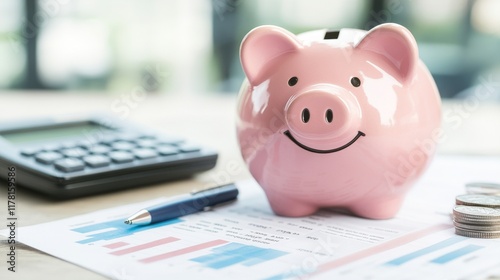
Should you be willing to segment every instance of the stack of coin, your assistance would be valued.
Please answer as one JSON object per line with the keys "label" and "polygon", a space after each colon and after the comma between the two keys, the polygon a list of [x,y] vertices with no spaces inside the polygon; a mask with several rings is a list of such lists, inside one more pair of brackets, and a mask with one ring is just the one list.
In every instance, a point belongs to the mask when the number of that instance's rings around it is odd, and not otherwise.
{"label": "stack of coin", "polygon": [[456,234],[468,237],[479,238],[500,238],[500,196],[496,196],[480,194],[467,194],[465,195],[460,195],[456,197],[456,205],[453,210],[453,217]]}
{"label": "stack of coin", "polygon": [[489,195],[500,196],[500,184],[491,183],[477,182],[473,182],[471,183],[467,183],[465,187],[468,194],[480,194]]}

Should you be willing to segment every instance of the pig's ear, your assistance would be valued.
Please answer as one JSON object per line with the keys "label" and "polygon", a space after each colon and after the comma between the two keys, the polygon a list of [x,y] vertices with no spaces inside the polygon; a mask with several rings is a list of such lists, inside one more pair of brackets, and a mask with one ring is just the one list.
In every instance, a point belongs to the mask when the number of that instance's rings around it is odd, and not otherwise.
{"label": "pig's ear", "polygon": [[401,25],[388,23],[380,25],[369,31],[361,41],[357,44],[356,49],[366,50],[377,54],[381,56],[400,74],[400,78],[404,81],[412,76],[417,64],[419,60],[418,55],[418,48],[414,38],[410,31]]}
{"label": "pig's ear", "polygon": [[295,35],[282,28],[274,26],[260,26],[250,31],[243,40],[240,49],[240,57],[243,69],[250,83],[254,85],[259,84],[262,80],[265,69],[273,59],[284,54],[298,50],[301,46]]}

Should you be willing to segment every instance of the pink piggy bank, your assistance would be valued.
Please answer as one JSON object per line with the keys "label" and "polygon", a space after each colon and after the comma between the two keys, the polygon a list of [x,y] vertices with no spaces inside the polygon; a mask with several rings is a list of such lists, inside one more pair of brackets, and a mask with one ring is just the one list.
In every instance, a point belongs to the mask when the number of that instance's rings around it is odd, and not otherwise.
{"label": "pink piggy bank", "polygon": [[407,29],[397,24],[382,24],[369,31],[343,29],[338,32],[312,31],[297,36],[279,27],[261,26],[250,31],[242,41],[240,52],[241,63],[247,78],[241,88],[238,105],[237,135],[242,155],[252,175],[264,190],[274,213],[285,216],[302,216],[311,214],[323,207],[335,207],[344,208],[358,216],[375,219],[387,219],[397,214],[406,194],[428,165],[435,151],[441,116],[439,92],[431,75],[419,57],[415,39]]}

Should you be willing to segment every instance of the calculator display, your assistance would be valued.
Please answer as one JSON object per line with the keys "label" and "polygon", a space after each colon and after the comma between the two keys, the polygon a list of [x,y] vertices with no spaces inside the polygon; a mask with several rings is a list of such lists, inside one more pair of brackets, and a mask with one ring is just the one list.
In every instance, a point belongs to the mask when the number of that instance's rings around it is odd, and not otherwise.
{"label": "calculator display", "polygon": [[110,129],[94,122],[82,122],[78,123],[73,123],[56,126],[39,127],[32,129],[28,129],[0,132],[0,136],[12,144],[16,145],[47,141],[57,140],[72,137],[83,137],[103,132],[110,131]]}

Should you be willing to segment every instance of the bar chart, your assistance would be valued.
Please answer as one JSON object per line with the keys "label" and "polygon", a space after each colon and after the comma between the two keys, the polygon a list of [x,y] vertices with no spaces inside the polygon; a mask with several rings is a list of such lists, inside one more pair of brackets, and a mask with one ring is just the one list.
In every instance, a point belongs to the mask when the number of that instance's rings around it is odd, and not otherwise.
{"label": "bar chart", "polygon": [[[484,258],[489,255],[498,255],[499,241],[496,246],[491,246],[491,240],[475,239],[454,235],[453,229],[435,232],[406,243],[401,243],[397,246],[385,246],[385,250],[377,250],[376,254],[368,256],[363,252],[364,257],[354,253],[351,258],[342,259],[331,262],[328,270],[322,270],[319,279],[330,279],[337,276],[348,277],[355,279],[372,279],[374,274],[381,279],[400,279],[403,274],[405,279],[414,279],[411,275],[407,275],[406,271],[411,271],[421,279],[455,279],[467,274],[472,276],[480,273],[486,268],[499,266],[498,258]],[[267,280],[278,280],[287,278],[276,276]]]}
{"label": "bar chart", "polygon": [[[165,249],[165,252],[138,260],[140,262],[146,264],[158,262],[207,249],[212,249],[207,251],[201,256],[189,259],[192,261],[213,269],[222,269],[233,265],[240,264],[244,266],[251,266],[275,259],[288,253],[283,251],[252,246],[234,242],[229,242],[225,240],[217,239],[189,246],[174,250]],[[161,238],[150,242],[134,245],[121,241],[103,245],[102,247],[110,249],[118,249],[109,252],[110,255],[119,256],[124,256],[146,250],[150,249],[181,240],[180,238],[170,237]]]}
{"label": "bar chart", "polygon": [[[175,219],[147,226],[134,226],[126,225],[122,219],[92,223],[72,228],[72,231],[80,234],[84,237],[76,241],[77,244],[86,245],[96,244],[105,250],[108,255],[123,258],[129,258],[133,257],[134,261],[143,264],[160,264],[179,257],[185,257],[187,261],[215,270],[223,269],[238,265],[249,267],[267,262],[288,254],[284,251],[254,246],[222,239],[214,239],[196,243],[186,240],[186,236],[166,236],[144,242],[139,242],[131,235],[139,235],[156,231],[163,233],[166,226],[182,223],[183,219]],[[175,247],[168,245],[183,243]]]}
{"label": "bar chart", "polygon": [[[259,242],[272,239],[276,244],[291,239],[284,234],[299,236],[306,233],[303,238],[316,238],[304,226],[302,232],[296,231],[297,221],[288,220],[286,231],[282,224],[274,229],[272,234],[255,230],[265,227],[269,230],[273,228],[274,224],[270,224],[267,215],[264,224],[258,216],[252,217],[252,208],[245,208],[246,212],[227,212],[218,215],[214,212],[210,220],[205,219],[206,215],[183,217],[145,226],[131,226],[123,223],[122,219],[97,220],[84,222],[71,227],[75,244],[100,248],[100,252],[110,259],[114,258],[118,261],[131,263],[145,269],[154,267],[153,272],[166,266],[178,269],[207,269],[212,272],[223,271],[229,274],[249,270],[255,267],[264,268],[261,272],[276,271],[271,274],[262,273],[262,279],[285,279],[307,275],[314,271],[322,272],[333,271],[354,264],[381,253],[404,247],[408,243],[451,229],[449,224],[436,224],[405,234],[374,246],[364,246],[362,250],[355,251],[349,246],[335,247],[351,253],[324,263],[313,269],[296,269],[298,264],[310,258],[316,247],[321,244],[317,238],[313,242],[291,243],[287,246],[269,246]],[[428,264],[445,266],[455,260],[482,249],[481,245],[465,244],[466,238],[457,236],[449,237],[420,247],[415,250],[404,250],[398,255],[377,263],[379,267],[394,271],[427,257]],[[332,250],[330,243],[325,243],[315,258],[321,259],[328,254],[339,254],[339,249]],[[336,222],[335,229],[342,223],[358,222],[348,217],[339,217]],[[369,231],[358,232],[350,229],[350,233],[365,236]],[[398,232],[400,224],[394,223],[393,232]],[[325,232],[332,233],[329,226],[324,226]],[[247,218],[244,225],[237,222]],[[237,239],[246,239],[248,242],[238,242]],[[347,238],[340,234],[338,238]],[[313,246],[308,249],[307,244]]]}
{"label": "bar chart", "polygon": [[[385,265],[390,265],[397,266],[402,265],[408,262],[418,258],[434,252],[442,249],[457,243],[467,240],[467,237],[458,236],[454,236],[449,238],[431,245],[421,249],[404,255],[394,259],[386,263]],[[451,260],[453,256],[458,257],[460,254],[452,254],[445,258],[447,260]]]}

